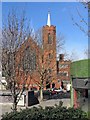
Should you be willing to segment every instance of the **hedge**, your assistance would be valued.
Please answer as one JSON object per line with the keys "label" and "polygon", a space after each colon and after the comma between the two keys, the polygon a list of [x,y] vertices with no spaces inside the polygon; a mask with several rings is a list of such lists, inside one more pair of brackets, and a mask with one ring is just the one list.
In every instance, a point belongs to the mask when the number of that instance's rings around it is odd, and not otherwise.
{"label": "hedge", "polygon": [[24,110],[17,111],[15,112],[7,113],[3,115],[1,120],[90,120],[87,118],[87,114],[79,108],[78,109],[70,108],[62,107],[61,104],[58,106],[57,105],[52,107],[48,107],[42,108],[43,107],[36,108],[36,107],[24,109]]}

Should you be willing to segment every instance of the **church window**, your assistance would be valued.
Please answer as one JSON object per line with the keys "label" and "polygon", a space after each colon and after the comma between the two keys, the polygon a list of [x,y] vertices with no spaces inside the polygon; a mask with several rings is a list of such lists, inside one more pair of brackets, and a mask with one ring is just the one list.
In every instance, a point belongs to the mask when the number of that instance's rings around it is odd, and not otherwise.
{"label": "church window", "polygon": [[52,59],[53,57],[52,53],[49,53],[48,56],[49,59]]}
{"label": "church window", "polygon": [[52,39],[50,33],[48,35],[48,44],[52,44]]}
{"label": "church window", "polygon": [[67,68],[68,66],[68,64],[60,64],[59,67],[62,68]]}
{"label": "church window", "polygon": [[49,67],[48,72],[51,74],[52,71]]}
{"label": "church window", "polygon": [[59,76],[68,76],[68,72],[66,71],[58,73],[61,75]]}
{"label": "church window", "polygon": [[36,69],[36,55],[35,51],[34,51],[29,47],[27,47],[24,52],[24,55],[22,60],[23,64],[22,62],[23,66],[23,69],[27,71],[32,71]]}

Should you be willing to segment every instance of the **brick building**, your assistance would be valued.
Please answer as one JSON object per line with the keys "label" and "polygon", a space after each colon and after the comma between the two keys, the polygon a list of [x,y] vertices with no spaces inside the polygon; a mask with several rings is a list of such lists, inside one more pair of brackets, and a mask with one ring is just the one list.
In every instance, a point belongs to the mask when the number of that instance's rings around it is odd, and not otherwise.
{"label": "brick building", "polygon": [[49,80],[46,81],[48,82],[49,81],[53,81],[45,88],[48,88],[52,87],[52,83],[54,85],[56,83],[57,75],[56,60],[56,27],[52,25],[48,26],[50,25],[47,25],[43,27],[43,32],[42,30],[43,36],[43,48],[44,52],[43,50],[44,54],[44,64],[45,62],[44,66],[46,69],[47,67],[50,75],[49,76]]}
{"label": "brick building", "polygon": [[[18,51],[18,56],[20,55],[20,51],[22,51],[21,55],[23,53],[24,53],[26,59],[26,56],[28,56],[31,58],[29,59],[32,64],[28,66],[27,63],[28,62],[25,62],[24,67],[23,65],[23,70],[27,69],[33,71],[32,74],[32,80],[30,80],[30,75],[27,80],[28,81],[30,81],[30,86],[33,87],[37,87],[35,88],[39,89],[38,85],[36,84],[40,82],[40,77],[41,77],[40,75],[42,71],[37,72],[38,70],[37,64],[36,64],[38,61],[38,65],[40,68],[40,70],[43,66],[43,71],[47,71],[47,77],[45,79],[44,84],[46,84],[45,90],[46,89],[56,87],[56,88],[60,88],[62,82],[66,83],[65,84],[69,83],[70,79],[70,63],[72,62],[65,60],[64,59],[64,55],[62,54],[60,54],[59,59],[59,61],[57,61],[56,56],[57,52],[56,54],[56,26],[52,25],[51,24],[50,17],[50,13],[48,13],[48,16],[47,25],[43,26],[42,29],[42,47],[38,46],[37,43],[33,42],[32,38],[28,40],[24,43],[23,44],[19,52]],[[30,49],[34,51],[31,57],[30,53]],[[24,61],[26,61],[26,60],[24,58]]]}
{"label": "brick building", "polygon": [[[26,78],[26,86],[27,88],[28,83],[30,88],[35,88],[39,89],[40,85],[42,81],[40,81],[42,76],[42,79],[45,79],[45,81],[43,81],[44,86],[45,85],[44,89],[52,88],[57,87],[55,88],[60,88],[61,84],[62,81],[66,83],[68,83],[70,80],[70,61],[64,60],[64,55],[62,54],[61,53],[59,61],[57,61],[56,56],[56,26],[52,25],[51,24],[50,17],[50,13],[48,13],[48,16],[47,25],[43,26],[42,29],[42,45],[40,46],[31,38],[29,38],[23,43],[19,49],[16,54],[16,78],[18,81],[18,82],[22,84],[25,80]],[[28,76],[27,77],[27,78],[24,77]]]}
{"label": "brick building", "polygon": [[64,60],[64,54],[60,54],[59,56],[59,60],[57,62],[57,75],[58,83],[59,81],[61,86],[62,82],[63,82],[64,85],[68,85],[66,84],[70,83],[70,69],[71,61],[69,60]]}
{"label": "brick building", "polygon": [[17,70],[16,75],[17,79],[19,84],[22,85],[25,79],[26,88],[28,86],[30,88],[35,87],[39,88],[38,87],[35,82],[37,82],[37,79],[39,82],[39,76],[37,72],[37,68],[36,63],[39,64],[40,53],[40,49],[36,42],[31,39],[33,38],[30,38],[28,39],[23,43],[19,49],[16,54],[16,72]]}

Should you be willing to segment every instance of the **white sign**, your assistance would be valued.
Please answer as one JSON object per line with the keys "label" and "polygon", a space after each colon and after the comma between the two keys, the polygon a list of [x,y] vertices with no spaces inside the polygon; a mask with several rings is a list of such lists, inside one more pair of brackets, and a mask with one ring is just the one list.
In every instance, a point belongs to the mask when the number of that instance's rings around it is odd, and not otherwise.
{"label": "white sign", "polygon": [[[19,106],[24,106],[25,104],[24,100],[25,102],[24,96],[23,94],[20,98],[19,102],[18,103]],[[19,99],[19,98],[18,97],[18,99]]]}
{"label": "white sign", "polygon": [[67,91],[70,91],[71,84],[68,83],[67,86]]}

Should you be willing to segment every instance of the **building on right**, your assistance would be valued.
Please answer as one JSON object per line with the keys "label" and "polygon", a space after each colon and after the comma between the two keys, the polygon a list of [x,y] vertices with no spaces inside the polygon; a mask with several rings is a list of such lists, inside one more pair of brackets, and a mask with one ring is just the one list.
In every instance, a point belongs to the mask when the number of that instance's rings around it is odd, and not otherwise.
{"label": "building on right", "polygon": [[85,59],[87,60],[83,60],[72,62],[71,67],[71,76],[72,74],[71,81],[71,106],[76,108],[80,107],[81,108],[85,111],[88,111],[89,106],[90,90],[90,80],[89,65],[88,67],[90,60],[90,59]]}
{"label": "building on right", "polygon": [[60,81],[60,87],[64,88],[65,90],[66,88],[68,83],[69,85],[70,83],[70,69],[71,61],[69,60],[65,60],[64,58],[64,54],[60,54],[59,56],[59,60],[57,62],[57,79],[59,83]]}

